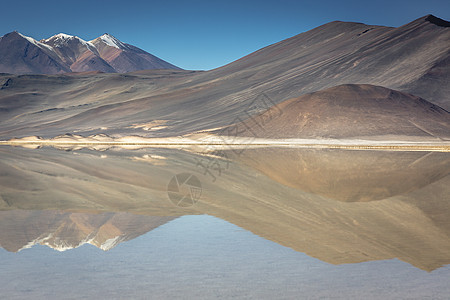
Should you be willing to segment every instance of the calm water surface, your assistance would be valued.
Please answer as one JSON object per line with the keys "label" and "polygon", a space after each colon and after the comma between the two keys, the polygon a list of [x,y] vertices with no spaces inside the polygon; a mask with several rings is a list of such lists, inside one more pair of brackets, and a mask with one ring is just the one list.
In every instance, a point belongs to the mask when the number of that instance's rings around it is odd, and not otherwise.
{"label": "calm water surface", "polygon": [[152,149],[125,150],[111,149],[100,151],[81,149],[62,150],[49,148],[35,149],[0,147],[0,290],[2,297],[10,299],[37,298],[57,299],[62,298],[160,298],[329,299],[363,298],[368,299],[448,299],[450,290],[450,155],[444,153],[283,149],[267,148],[199,153],[176,150]]}

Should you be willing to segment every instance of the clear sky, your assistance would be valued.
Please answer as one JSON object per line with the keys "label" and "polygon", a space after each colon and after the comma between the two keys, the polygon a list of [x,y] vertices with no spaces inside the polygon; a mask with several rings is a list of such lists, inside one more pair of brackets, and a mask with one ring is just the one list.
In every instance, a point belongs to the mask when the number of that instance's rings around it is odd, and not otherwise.
{"label": "clear sky", "polygon": [[364,1],[344,0],[340,1],[324,0],[297,1],[291,0],[257,1],[235,0],[211,1],[195,0],[182,1],[176,0],[155,1],[111,0],[107,1],[83,0],[71,1],[59,0],[13,1],[0,2],[0,36],[15,30],[39,40],[61,32],[78,36],[86,40],[91,40],[107,32],[124,42],[137,46],[184,69],[211,69],[226,64],[263,47],[334,20],[361,22],[376,25],[399,26],[430,13],[450,21],[450,0],[378,0]]}

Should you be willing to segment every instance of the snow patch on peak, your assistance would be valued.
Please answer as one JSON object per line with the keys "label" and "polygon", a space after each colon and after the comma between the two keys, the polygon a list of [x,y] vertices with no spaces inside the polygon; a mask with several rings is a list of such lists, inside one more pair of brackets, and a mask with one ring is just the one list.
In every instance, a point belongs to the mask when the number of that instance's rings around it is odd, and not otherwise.
{"label": "snow patch on peak", "polygon": [[15,32],[23,38],[27,39],[30,43],[36,44],[37,42],[36,40],[30,37],[24,35],[16,31]]}
{"label": "snow patch on peak", "polygon": [[62,39],[71,39],[76,37],[74,36],[63,33],[60,33],[58,34],[52,37],[54,37]]}
{"label": "snow patch on peak", "polygon": [[36,46],[41,48],[45,48],[51,51],[53,51],[53,48],[50,46],[43,43],[39,42],[36,40],[30,37],[24,35],[18,32],[17,32],[20,36]]}
{"label": "snow patch on peak", "polygon": [[118,49],[127,49],[128,47],[123,43],[119,40],[113,36],[107,33],[106,33],[101,36],[100,37],[100,38],[103,42],[109,46],[114,47]]}
{"label": "snow patch on peak", "polygon": [[56,45],[57,47],[67,42],[67,41],[72,39],[76,37],[67,34],[61,33],[59,33],[47,39],[40,40],[42,41],[40,42],[46,43],[52,41],[56,42],[55,43],[55,47]]}
{"label": "snow patch on peak", "polygon": [[42,42],[47,43],[51,41],[53,42],[55,47],[61,47],[66,46],[68,42],[75,39],[92,52],[96,53],[96,47],[90,42],[88,42],[82,39],[77,36],[74,36],[63,33],[59,33],[47,39],[43,40],[42,41]]}
{"label": "snow patch on peak", "polygon": [[74,38],[76,38],[86,47],[90,50],[90,51],[95,53],[97,50],[95,46],[95,45],[90,42],[88,42],[80,38],[76,37]]}

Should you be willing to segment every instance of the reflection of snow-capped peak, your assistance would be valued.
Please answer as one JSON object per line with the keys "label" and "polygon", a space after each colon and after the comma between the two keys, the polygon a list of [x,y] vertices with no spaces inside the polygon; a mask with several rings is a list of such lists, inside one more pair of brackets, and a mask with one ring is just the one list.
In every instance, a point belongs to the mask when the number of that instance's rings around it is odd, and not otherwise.
{"label": "reflection of snow-capped peak", "polygon": [[110,250],[122,242],[126,238],[123,234],[109,239],[99,245],[95,240],[97,236],[93,234],[90,234],[87,236],[77,244],[71,244],[64,240],[59,239],[58,237],[54,238],[54,234],[50,233],[49,235],[45,236],[41,236],[32,241],[31,241],[18,250],[19,253],[22,250],[31,248],[36,245],[44,245],[49,247],[57,251],[62,252],[68,250],[77,248],[86,244],[89,244],[97,247],[105,251]]}
{"label": "reflection of snow-capped peak", "polygon": [[105,251],[107,251],[113,248],[123,241],[125,238],[125,236],[120,235],[114,238],[111,238],[102,243],[99,247],[101,249]]}
{"label": "reflection of snow-capped peak", "polygon": [[24,249],[28,249],[39,243],[40,238],[38,238],[29,242],[17,251],[18,252],[19,252]]}

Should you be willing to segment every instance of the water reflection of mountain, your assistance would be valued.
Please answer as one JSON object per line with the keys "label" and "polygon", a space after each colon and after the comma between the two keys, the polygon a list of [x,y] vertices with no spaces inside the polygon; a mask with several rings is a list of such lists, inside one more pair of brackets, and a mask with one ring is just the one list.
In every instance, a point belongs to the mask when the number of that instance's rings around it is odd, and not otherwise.
{"label": "water reflection of mountain", "polygon": [[39,244],[48,246],[56,250],[61,251],[76,248],[85,244],[90,244],[106,251],[111,249],[121,243],[135,238],[165,223],[174,219],[173,217],[166,217],[135,215],[127,213],[102,213],[98,214],[72,213],[60,211],[41,211],[14,210],[10,211],[0,211],[0,226],[3,230],[0,233],[0,246],[9,251],[14,252]]}
{"label": "water reflection of mountain", "polygon": [[[331,199],[348,202],[362,202],[380,200],[418,190],[450,174],[450,154],[434,152],[358,151],[287,149],[265,148],[246,150],[233,158],[258,170],[279,183],[307,192],[325,196]],[[231,150],[226,157],[233,157]]]}
{"label": "water reflection of mountain", "polygon": [[[233,223],[260,236],[327,262],[337,264],[397,258],[428,271],[450,263],[450,175],[450,155],[444,153],[402,152],[279,150],[268,149],[247,150],[238,156],[226,153],[233,161],[215,181],[195,165],[201,156],[177,151],[153,150],[122,152],[109,151],[102,153],[90,151],[66,152],[53,149],[22,149],[0,148],[0,217],[2,230],[1,246],[11,251],[16,251],[50,232],[56,232],[60,242],[49,240],[56,245],[77,245],[96,236],[92,244],[105,248],[112,243],[128,240],[152,229],[176,216],[195,214],[209,214]],[[167,199],[166,186],[173,174],[187,171],[196,174],[202,182],[203,192],[200,201],[191,208],[178,208]]]}

